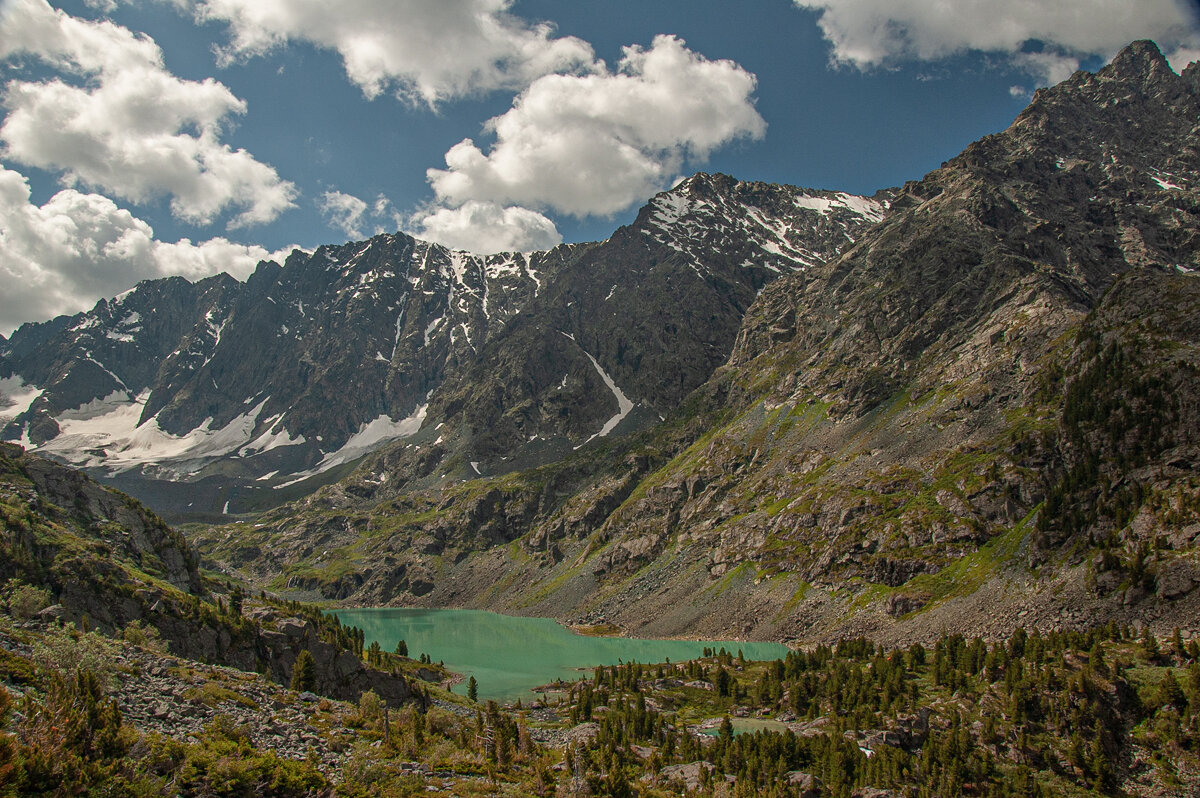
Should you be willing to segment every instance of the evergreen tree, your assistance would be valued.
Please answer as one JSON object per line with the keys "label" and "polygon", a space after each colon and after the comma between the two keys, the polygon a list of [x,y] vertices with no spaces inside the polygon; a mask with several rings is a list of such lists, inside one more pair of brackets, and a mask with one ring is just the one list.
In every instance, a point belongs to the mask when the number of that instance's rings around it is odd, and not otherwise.
{"label": "evergreen tree", "polygon": [[478,685],[474,676],[471,676],[468,683],[467,692],[467,698],[473,702],[477,701],[478,693]]}
{"label": "evergreen tree", "polygon": [[1175,678],[1172,670],[1167,670],[1163,675],[1158,688],[1158,705],[1164,708],[1170,707],[1182,712],[1186,705],[1186,699],[1182,689]]}
{"label": "evergreen tree", "polygon": [[315,664],[311,653],[306,649],[300,652],[294,664],[289,688],[298,692],[312,691],[315,687],[316,682],[315,671]]}

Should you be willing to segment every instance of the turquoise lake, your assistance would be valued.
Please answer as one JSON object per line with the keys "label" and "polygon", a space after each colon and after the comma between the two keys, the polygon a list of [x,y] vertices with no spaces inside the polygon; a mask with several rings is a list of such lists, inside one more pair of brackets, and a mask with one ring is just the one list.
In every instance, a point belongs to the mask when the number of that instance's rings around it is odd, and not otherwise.
{"label": "turquoise lake", "polygon": [[[437,610],[383,608],[336,611],[341,623],[363,629],[367,645],[376,640],[385,651],[394,651],[398,640],[405,639],[410,657],[417,659],[423,652],[465,677],[475,676],[480,699],[512,700],[532,698],[532,688],[558,680],[576,681],[587,668],[624,662],[657,663],[669,660],[675,662],[700,657],[704,648],[724,648],[735,656],[740,649],[747,659],[770,660],[784,657],[790,649],[778,643],[722,642],[579,636],[551,619],[507,616],[479,610]],[[465,683],[454,686],[455,692],[465,693]]]}

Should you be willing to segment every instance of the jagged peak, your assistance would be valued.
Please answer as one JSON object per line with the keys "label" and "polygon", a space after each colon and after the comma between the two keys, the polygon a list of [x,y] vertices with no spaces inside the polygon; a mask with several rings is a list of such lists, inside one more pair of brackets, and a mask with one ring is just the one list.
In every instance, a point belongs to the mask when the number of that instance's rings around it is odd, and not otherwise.
{"label": "jagged peak", "polygon": [[1141,79],[1163,69],[1174,75],[1167,60],[1156,43],[1150,40],[1139,40],[1133,42],[1124,48],[1113,58],[1112,62],[1098,73],[1101,77]]}

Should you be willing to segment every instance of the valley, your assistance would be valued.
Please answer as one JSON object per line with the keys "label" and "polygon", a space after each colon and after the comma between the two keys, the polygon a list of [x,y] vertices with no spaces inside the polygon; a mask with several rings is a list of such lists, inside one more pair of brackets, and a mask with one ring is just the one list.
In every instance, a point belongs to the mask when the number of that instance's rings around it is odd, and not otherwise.
{"label": "valley", "polygon": [[[319,795],[839,795],[1189,795],[1200,786],[1200,281],[1200,64],[1176,73],[1152,41],[1127,46],[1109,64],[1039,91],[1008,129],[977,141],[921,179],[865,197],[698,173],[650,199],[634,221],[600,242],[480,257],[396,232],[262,262],[244,284],[227,276],[150,280],[83,313],[25,325],[1,341],[0,548],[0,795],[69,793]],[[622,636],[571,639],[588,661],[552,662],[560,623]],[[386,623],[448,617],[427,643]],[[504,645],[468,664],[454,649],[491,636]],[[486,667],[545,666],[519,685]],[[561,677],[551,695],[526,692]]]}

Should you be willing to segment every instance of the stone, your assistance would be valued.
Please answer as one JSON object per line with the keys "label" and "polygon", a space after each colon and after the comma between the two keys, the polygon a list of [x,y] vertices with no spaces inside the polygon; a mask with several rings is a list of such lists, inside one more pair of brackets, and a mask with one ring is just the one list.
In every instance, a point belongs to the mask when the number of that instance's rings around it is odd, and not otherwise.
{"label": "stone", "polygon": [[806,772],[796,770],[787,772],[783,777],[786,784],[796,789],[800,798],[816,798],[822,794],[824,789],[823,781],[813,775]]}
{"label": "stone", "polygon": [[1200,581],[1200,570],[1189,561],[1176,560],[1166,563],[1160,567],[1156,576],[1158,595],[1165,599],[1176,600],[1192,592]]}
{"label": "stone", "polygon": [[675,782],[681,784],[686,789],[690,791],[698,790],[701,785],[701,772],[706,771],[711,774],[715,769],[712,764],[704,761],[695,762],[664,767],[659,772],[660,779],[667,783]]}

